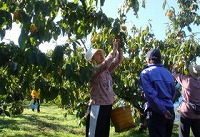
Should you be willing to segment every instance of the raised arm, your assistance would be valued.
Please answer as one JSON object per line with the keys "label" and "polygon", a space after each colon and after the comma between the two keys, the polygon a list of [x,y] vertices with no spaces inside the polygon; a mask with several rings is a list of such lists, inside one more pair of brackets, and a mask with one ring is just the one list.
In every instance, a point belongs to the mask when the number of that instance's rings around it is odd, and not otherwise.
{"label": "raised arm", "polygon": [[[114,71],[115,68],[122,62],[123,58],[123,52],[121,47],[119,45],[118,47],[118,53],[115,58],[110,67],[109,66],[109,70],[110,72]],[[118,43],[117,44],[118,46]]]}
{"label": "raised arm", "polygon": [[96,76],[107,69],[109,69],[112,64],[114,59],[115,59],[116,52],[118,51],[118,44],[117,43],[119,42],[114,41],[113,44],[113,48],[111,52],[110,50],[110,52],[103,62],[102,64],[98,65],[95,71],[92,76],[94,76],[92,77]]}

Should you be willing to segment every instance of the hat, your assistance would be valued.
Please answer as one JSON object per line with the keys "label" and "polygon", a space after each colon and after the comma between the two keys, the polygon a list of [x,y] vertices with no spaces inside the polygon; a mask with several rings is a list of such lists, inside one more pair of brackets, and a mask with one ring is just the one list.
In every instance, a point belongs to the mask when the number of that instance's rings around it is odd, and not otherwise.
{"label": "hat", "polygon": [[103,50],[101,49],[96,49],[90,48],[86,53],[86,60],[90,62],[91,61],[94,54],[98,51],[100,51],[103,55]]}
{"label": "hat", "polygon": [[152,60],[160,60],[161,58],[161,54],[159,50],[157,49],[152,49],[148,51],[146,55],[146,58],[148,58]]}
{"label": "hat", "polygon": [[188,68],[190,75],[194,78],[198,80],[200,80],[200,65],[194,64],[190,64]]}

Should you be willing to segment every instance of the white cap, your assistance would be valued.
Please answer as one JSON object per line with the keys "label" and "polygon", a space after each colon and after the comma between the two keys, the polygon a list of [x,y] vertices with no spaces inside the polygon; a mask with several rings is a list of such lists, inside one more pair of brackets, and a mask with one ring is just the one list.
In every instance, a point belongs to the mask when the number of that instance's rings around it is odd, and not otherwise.
{"label": "white cap", "polygon": [[97,51],[101,51],[103,54],[103,50],[101,49],[96,49],[90,48],[86,53],[86,60],[90,62],[91,61],[93,56]]}

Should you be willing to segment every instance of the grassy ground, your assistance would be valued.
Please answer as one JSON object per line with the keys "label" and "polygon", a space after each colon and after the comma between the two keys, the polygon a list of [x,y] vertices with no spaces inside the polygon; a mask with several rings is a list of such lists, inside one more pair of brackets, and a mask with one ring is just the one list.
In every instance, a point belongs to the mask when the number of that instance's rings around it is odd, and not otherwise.
{"label": "grassy ground", "polygon": [[[65,110],[61,109],[56,106],[48,105],[43,105],[45,104],[41,105],[41,111],[40,113],[34,112],[30,109],[27,106],[24,110],[23,114],[19,116],[15,116],[9,117],[0,115],[0,137],[51,137],[84,137],[85,135],[85,127],[83,126],[78,126],[77,122],[79,121],[72,115],[65,117],[64,118]],[[141,133],[140,133],[133,129],[122,133],[115,133],[114,128],[115,127],[111,127],[111,130],[110,137],[128,137],[132,136],[137,137],[148,137],[147,132]],[[173,137],[177,137],[178,136],[177,131],[177,123],[174,128]]]}

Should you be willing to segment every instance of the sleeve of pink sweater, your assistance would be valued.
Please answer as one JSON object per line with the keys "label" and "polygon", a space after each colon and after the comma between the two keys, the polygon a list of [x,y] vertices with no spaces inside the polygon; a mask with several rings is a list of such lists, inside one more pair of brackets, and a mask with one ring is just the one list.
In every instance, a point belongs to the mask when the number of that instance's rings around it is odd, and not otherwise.
{"label": "sleeve of pink sweater", "polygon": [[110,73],[114,71],[117,66],[122,62],[123,58],[123,53],[121,49],[118,51],[118,52],[117,56],[113,62],[112,63],[110,67],[109,66],[109,71]]}

